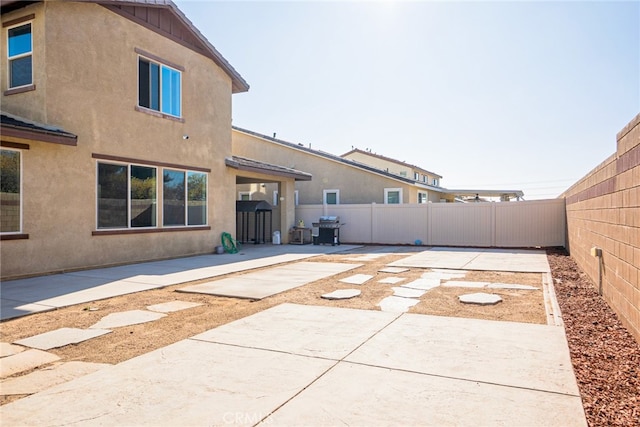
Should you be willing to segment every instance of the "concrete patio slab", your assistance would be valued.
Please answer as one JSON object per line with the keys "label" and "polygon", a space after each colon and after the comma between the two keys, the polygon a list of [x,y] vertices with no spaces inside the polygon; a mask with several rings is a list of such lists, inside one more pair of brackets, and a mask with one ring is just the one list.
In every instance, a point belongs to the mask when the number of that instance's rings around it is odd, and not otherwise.
{"label": "concrete patio slab", "polygon": [[352,362],[468,380],[570,395],[580,397],[573,371],[563,328],[544,325],[410,314],[405,314],[345,359]]}
{"label": "concrete patio slab", "polygon": [[213,254],[134,264],[116,267],[103,268],[14,280],[5,280],[0,283],[0,320],[8,319],[71,305],[85,303],[101,299],[192,281],[215,277],[222,275],[289,262],[324,254],[360,249],[356,245],[326,246],[284,245],[252,245],[243,249],[237,254]]}
{"label": "concrete patio slab", "polygon": [[351,284],[361,285],[365,283],[374,277],[372,275],[362,274],[357,274],[352,276],[344,278],[339,280],[339,282]]}
{"label": "concrete patio slab", "polygon": [[406,278],[398,277],[388,277],[378,281],[378,283],[391,284],[396,284],[405,280],[406,280]]}
{"label": "concrete patio slab", "polygon": [[89,339],[104,335],[113,332],[105,329],[89,329],[67,328],[62,328],[19,340],[13,343],[41,350],[47,350],[85,341]]}
{"label": "concrete patio slab", "polygon": [[429,250],[401,259],[389,264],[389,266],[427,268],[492,271],[537,272],[546,272],[550,271],[546,256],[546,252],[541,250],[497,249],[455,248],[445,248],[435,247]]}
{"label": "concrete patio slab", "polygon": [[256,425],[260,423],[279,425],[516,425],[587,426],[572,369],[562,328],[536,325],[326,307],[283,304],[216,328],[194,337],[40,392],[2,407],[2,425]]}
{"label": "concrete patio slab", "polygon": [[474,293],[472,294],[465,294],[458,297],[460,302],[465,304],[484,305],[493,305],[497,304],[503,300],[499,295],[495,294],[481,293]]}
{"label": "concrete patio slab", "polygon": [[166,425],[223,425],[227,424],[254,425],[288,400],[334,365],[335,361],[242,347],[216,344],[188,339],[71,381],[3,406],[2,423],[8,425]]}
{"label": "concrete patio slab", "polygon": [[351,352],[365,340],[397,318],[396,314],[373,311],[317,306],[307,306],[292,304],[282,304],[192,337],[192,339],[231,345],[264,349],[300,355],[339,360]]}
{"label": "concrete patio slab", "polygon": [[7,379],[0,382],[0,393],[3,395],[12,395],[33,394],[47,389],[54,386],[83,376],[112,365],[101,363],[95,363],[76,361],[61,363],[37,370],[26,375]]}
{"label": "concrete patio slab", "polygon": [[321,298],[331,300],[337,300],[350,299],[359,296],[361,293],[361,291],[356,289],[341,289],[325,294],[321,295]]}
{"label": "concrete patio slab", "polygon": [[147,310],[163,313],[169,313],[183,310],[203,305],[199,303],[184,301],[180,301],[176,300],[158,304],[147,306]]}
{"label": "concrete patio slab", "polygon": [[0,345],[0,358],[2,358],[17,354],[25,350],[25,348],[21,346],[12,344],[11,343],[1,342]]}
{"label": "concrete patio slab", "polygon": [[410,270],[408,268],[396,267],[386,267],[378,270],[379,272],[396,274],[405,272]]}
{"label": "concrete patio slab", "polygon": [[57,355],[36,349],[30,349],[23,352],[2,358],[0,365],[0,378],[5,378],[12,375],[54,362],[60,359]]}
{"label": "concrete patio slab", "polygon": [[109,314],[90,327],[92,329],[109,329],[151,322],[167,316],[166,314],[143,310],[131,310],[129,311],[113,313]]}
{"label": "concrete patio slab", "polygon": [[441,282],[440,279],[424,278],[420,278],[422,279],[417,279],[410,282],[402,285],[402,287],[424,290],[430,290],[440,286]]}
{"label": "concrete patio slab", "polygon": [[363,264],[358,264],[315,262],[299,262],[269,269],[214,281],[185,287],[177,290],[178,292],[199,293],[220,296],[253,299],[259,300],[311,282],[356,268]]}
{"label": "concrete patio slab", "polygon": [[400,297],[398,296],[389,296],[380,301],[377,305],[379,306],[382,312],[397,313],[403,313],[407,312],[409,308],[419,303],[418,299]]}
{"label": "concrete patio slab", "polygon": [[395,291],[394,292],[393,296],[407,298],[418,298],[425,294],[427,292],[425,291],[416,289],[400,287],[393,287],[391,288]]}
{"label": "concrete patio slab", "polygon": [[285,426],[289,425],[330,426],[344,425],[365,426],[441,426],[445,425],[466,426],[530,426],[587,427],[580,397],[568,396],[437,376],[424,375],[369,366],[341,363],[331,370],[264,421],[264,425]]}

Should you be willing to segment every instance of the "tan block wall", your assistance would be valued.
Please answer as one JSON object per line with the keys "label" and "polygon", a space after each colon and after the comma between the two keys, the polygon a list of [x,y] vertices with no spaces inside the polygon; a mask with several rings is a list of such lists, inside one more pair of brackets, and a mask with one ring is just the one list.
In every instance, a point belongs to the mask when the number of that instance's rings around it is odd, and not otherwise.
{"label": "tan block wall", "polygon": [[604,298],[639,342],[640,340],[640,126],[640,113],[617,136],[617,151],[560,196],[566,198],[566,203],[568,234],[568,248],[572,257],[580,267],[592,280],[597,289],[599,277],[599,264],[598,259],[590,255],[590,249],[595,246],[602,248],[602,285]]}
{"label": "tan block wall", "polygon": [[[2,278],[81,268],[214,252],[215,245],[220,244],[220,232],[235,230],[235,173],[225,165],[224,158],[231,155],[231,78],[209,59],[97,4],[69,2],[45,2],[33,8],[27,8],[2,16],[3,22],[34,12],[34,65],[36,90],[2,97],[3,110],[60,127],[79,136],[76,147],[30,141],[30,150],[23,150],[23,232],[30,237],[25,240],[2,241]],[[96,190],[97,161],[92,154],[109,155],[196,168],[211,168],[208,178],[208,224],[212,230],[161,232],[92,236],[97,226]],[[137,77],[138,57],[136,47],[185,68],[182,77],[182,114],[184,121],[172,120],[137,111]],[[6,69],[6,56],[3,52],[1,68]],[[6,32],[3,32],[2,46],[6,46]],[[6,88],[6,78],[2,75],[2,88]]]}

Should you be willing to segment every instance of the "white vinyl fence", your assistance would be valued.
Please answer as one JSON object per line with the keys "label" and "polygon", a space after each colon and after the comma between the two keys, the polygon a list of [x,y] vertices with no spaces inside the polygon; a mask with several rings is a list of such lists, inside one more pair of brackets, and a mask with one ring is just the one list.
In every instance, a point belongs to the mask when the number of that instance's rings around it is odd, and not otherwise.
{"label": "white vinyl fence", "polygon": [[334,215],[340,217],[340,222],[346,224],[340,228],[341,243],[398,244],[414,244],[419,240],[423,245],[434,246],[513,247],[539,247],[565,246],[566,223],[564,198],[544,200],[511,202],[479,203],[436,203],[391,205],[377,204],[355,205],[301,205],[296,207],[296,220],[302,219],[308,228],[323,215]]}

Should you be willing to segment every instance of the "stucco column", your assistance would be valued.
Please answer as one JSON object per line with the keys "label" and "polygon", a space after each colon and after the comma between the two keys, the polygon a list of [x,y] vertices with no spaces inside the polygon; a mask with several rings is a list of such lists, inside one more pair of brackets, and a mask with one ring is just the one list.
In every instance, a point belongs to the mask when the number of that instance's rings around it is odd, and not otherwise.
{"label": "stucco column", "polygon": [[283,244],[287,244],[289,241],[289,231],[295,224],[295,181],[292,179],[285,181],[281,181],[278,185],[278,194],[280,198],[280,220],[281,240]]}

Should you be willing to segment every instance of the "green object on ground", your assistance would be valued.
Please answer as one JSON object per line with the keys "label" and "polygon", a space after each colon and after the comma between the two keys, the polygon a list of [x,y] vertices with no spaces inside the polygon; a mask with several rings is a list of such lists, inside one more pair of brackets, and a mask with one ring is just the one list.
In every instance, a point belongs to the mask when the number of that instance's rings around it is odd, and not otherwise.
{"label": "green object on ground", "polygon": [[221,236],[222,245],[227,253],[233,254],[238,252],[237,243],[228,232],[223,232]]}

